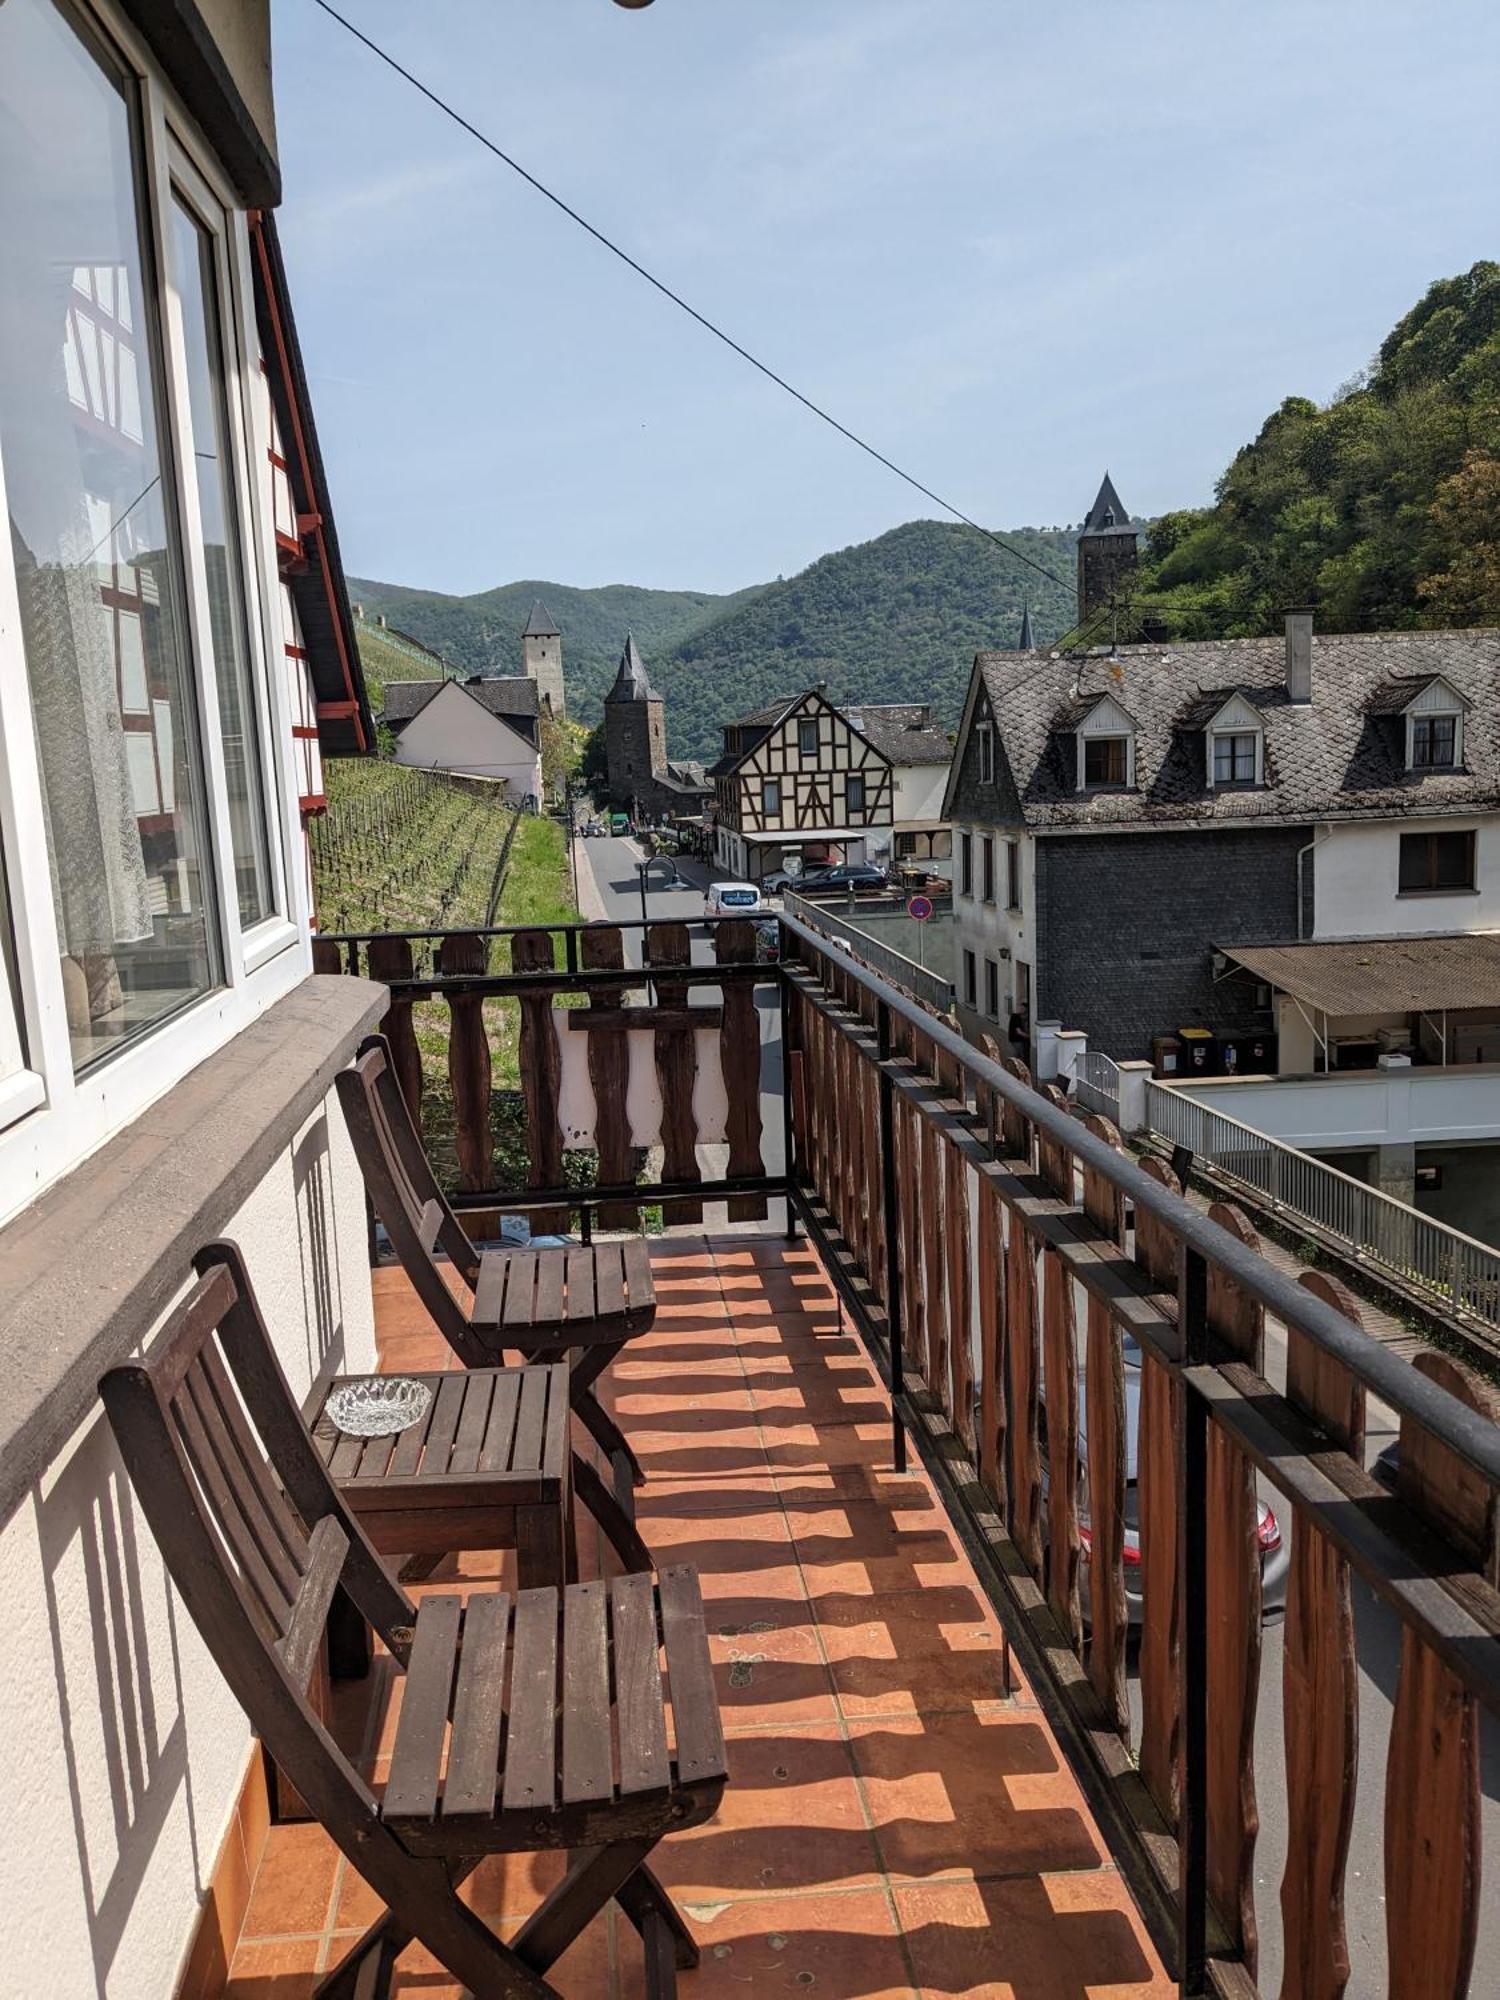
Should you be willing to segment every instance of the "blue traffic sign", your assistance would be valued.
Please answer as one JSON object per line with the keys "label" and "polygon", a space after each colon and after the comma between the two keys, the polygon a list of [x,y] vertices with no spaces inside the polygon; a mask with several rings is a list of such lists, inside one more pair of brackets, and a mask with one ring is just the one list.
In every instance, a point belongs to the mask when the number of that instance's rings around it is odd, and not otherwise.
{"label": "blue traffic sign", "polygon": [[930,898],[921,894],[911,896],[906,906],[908,915],[918,921],[925,921],[933,916],[934,907]]}

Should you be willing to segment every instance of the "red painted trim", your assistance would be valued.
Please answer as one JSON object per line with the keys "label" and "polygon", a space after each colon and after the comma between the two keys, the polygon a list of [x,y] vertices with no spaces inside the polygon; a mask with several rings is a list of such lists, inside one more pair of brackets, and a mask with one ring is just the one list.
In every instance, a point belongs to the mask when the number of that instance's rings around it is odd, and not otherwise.
{"label": "red painted trim", "polygon": [[346,719],[358,713],[357,703],[353,701],[343,702],[321,702],[316,705],[316,713],[321,719]]}
{"label": "red painted trim", "polygon": [[[292,389],[293,379],[279,301],[270,266],[260,210],[250,210],[247,220],[259,265],[267,310],[276,342],[277,358],[287,389],[296,449],[304,491],[311,496],[314,486],[300,409]],[[370,750],[359,708],[354,673],[347,652],[322,522],[312,531],[317,558],[322,574],[348,706],[340,711],[353,719],[356,743],[360,752]]]}
{"label": "red painted trim", "polygon": [[299,800],[300,811],[305,819],[325,813],[328,809],[327,795],[317,794],[315,795],[303,795]]}
{"label": "red painted trim", "polygon": [[291,727],[293,736],[298,739],[317,740],[320,733],[315,725],[295,724]]}

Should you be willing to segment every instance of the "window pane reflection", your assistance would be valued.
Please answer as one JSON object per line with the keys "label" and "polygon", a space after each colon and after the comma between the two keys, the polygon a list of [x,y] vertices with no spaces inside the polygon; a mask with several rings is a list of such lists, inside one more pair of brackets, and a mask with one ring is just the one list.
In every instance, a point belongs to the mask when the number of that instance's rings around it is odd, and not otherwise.
{"label": "window pane reflection", "polygon": [[166,496],[159,424],[160,349],[142,263],[134,106],[51,0],[9,0],[0,10],[0,442],[37,741],[74,1067],[111,1052],[209,988],[217,980],[201,765],[185,635],[180,541]]}
{"label": "window pane reflection", "polygon": [[213,653],[231,820],[233,852],[240,920],[247,929],[270,915],[273,909],[266,808],[233,477],[214,238],[178,197],[173,206],[175,269],[181,301],[192,449],[207,576]]}

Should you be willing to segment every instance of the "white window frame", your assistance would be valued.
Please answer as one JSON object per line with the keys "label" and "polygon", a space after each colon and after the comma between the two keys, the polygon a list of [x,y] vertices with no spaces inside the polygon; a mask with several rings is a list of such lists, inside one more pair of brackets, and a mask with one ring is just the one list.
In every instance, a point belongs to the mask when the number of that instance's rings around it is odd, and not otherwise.
{"label": "white window frame", "polygon": [[[869,812],[867,776],[863,771],[852,771],[845,774],[845,809],[848,822],[854,825],[856,816],[865,817]],[[852,793],[855,786],[859,787],[859,801],[856,807]]]}
{"label": "white window frame", "polygon": [[768,776],[761,779],[761,816],[764,821],[773,816],[779,818],[781,813],[781,780],[775,776]]}
{"label": "white window frame", "polygon": [[995,730],[992,720],[986,717],[977,724],[976,733],[979,749],[979,781],[983,784],[993,784],[995,775]]}
{"label": "white window frame", "polygon": [[[820,752],[820,735],[819,722],[817,716],[804,716],[797,719],[797,741],[799,758],[812,758],[815,762]],[[809,751],[806,742],[806,733],[809,729],[812,733],[812,746]]]}
{"label": "white window frame", "polygon": [[[1248,786],[1259,786],[1263,781],[1264,736],[1261,730],[1247,728],[1223,728],[1210,731],[1207,780],[1210,789],[1228,788],[1237,789]],[[1231,778],[1219,780],[1216,769],[1218,745],[1222,742],[1229,742],[1242,737],[1253,738],[1253,773],[1250,779]]]}
{"label": "white window frame", "polygon": [[[1460,770],[1463,764],[1463,713],[1459,708],[1417,712],[1409,710],[1406,715],[1406,767],[1408,772],[1420,776]],[[1418,722],[1433,722],[1451,719],[1454,725],[1454,746],[1452,762],[1445,764],[1432,764],[1418,765],[1415,760],[1415,735]]]}
{"label": "white window frame", "polygon": [[[269,487],[268,443],[248,384],[256,338],[247,220],[210,149],[182,110],[149,52],[110,0],[71,0],[64,14],[132,80],[139,106],[146,284],[160,337],[165,422],[160,446],[184,540],[190,682],[196,702],[208,793],[206,875],[217,907],[221,984],[77,1076],[67,1026],[56,919],[47,867],[46,830],[10,537],[0,535],[0,845],[6,858],[19,1007],[0,978],[0,1222],[128,1123],[305,977],[311,969],[310,909],[303,869],[288,864],[301,844],[288,691],[280,667],[284,642]],[[195,486],[182,453],[186,404],[180,309],[168,263],[173,185],[201,216],[205,200],[218,209],[220,311],[230,391],[233,471],[267,813],[275,914],[246,934],[239,926],[214,663],[202,642],[209,625]],[[0,519],[5,515],[5,469],[0,456]]]}
{"label": "white window frame", "polygon": [[[1092,732],[1079,731],[1077,742],[1077,788],[1079,792],[1102,792],[1134,789],[1135,779],[1134,756],[1134,737],[1132,733],[1113,730]],[[1120,742],[1125,746],[1123,782],[1090,782],[1086,776],[1086,755],[1089,744]]]}

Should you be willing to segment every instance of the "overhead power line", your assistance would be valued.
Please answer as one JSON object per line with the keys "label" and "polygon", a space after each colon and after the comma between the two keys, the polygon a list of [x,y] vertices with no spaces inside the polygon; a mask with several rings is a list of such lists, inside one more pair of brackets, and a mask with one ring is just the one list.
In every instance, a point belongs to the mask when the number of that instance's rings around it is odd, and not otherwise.
{"label": "overhead power line", "polygon": [[985,527],[867,441],[771,367],[660,278],[573,207],[326,0],[315,0],[316,5],[408,84],[627,267],[760,374],[892,474],[1006,554],[1056,585],[1071,589],[1073,580],[1033,558],[1002,535]]}

